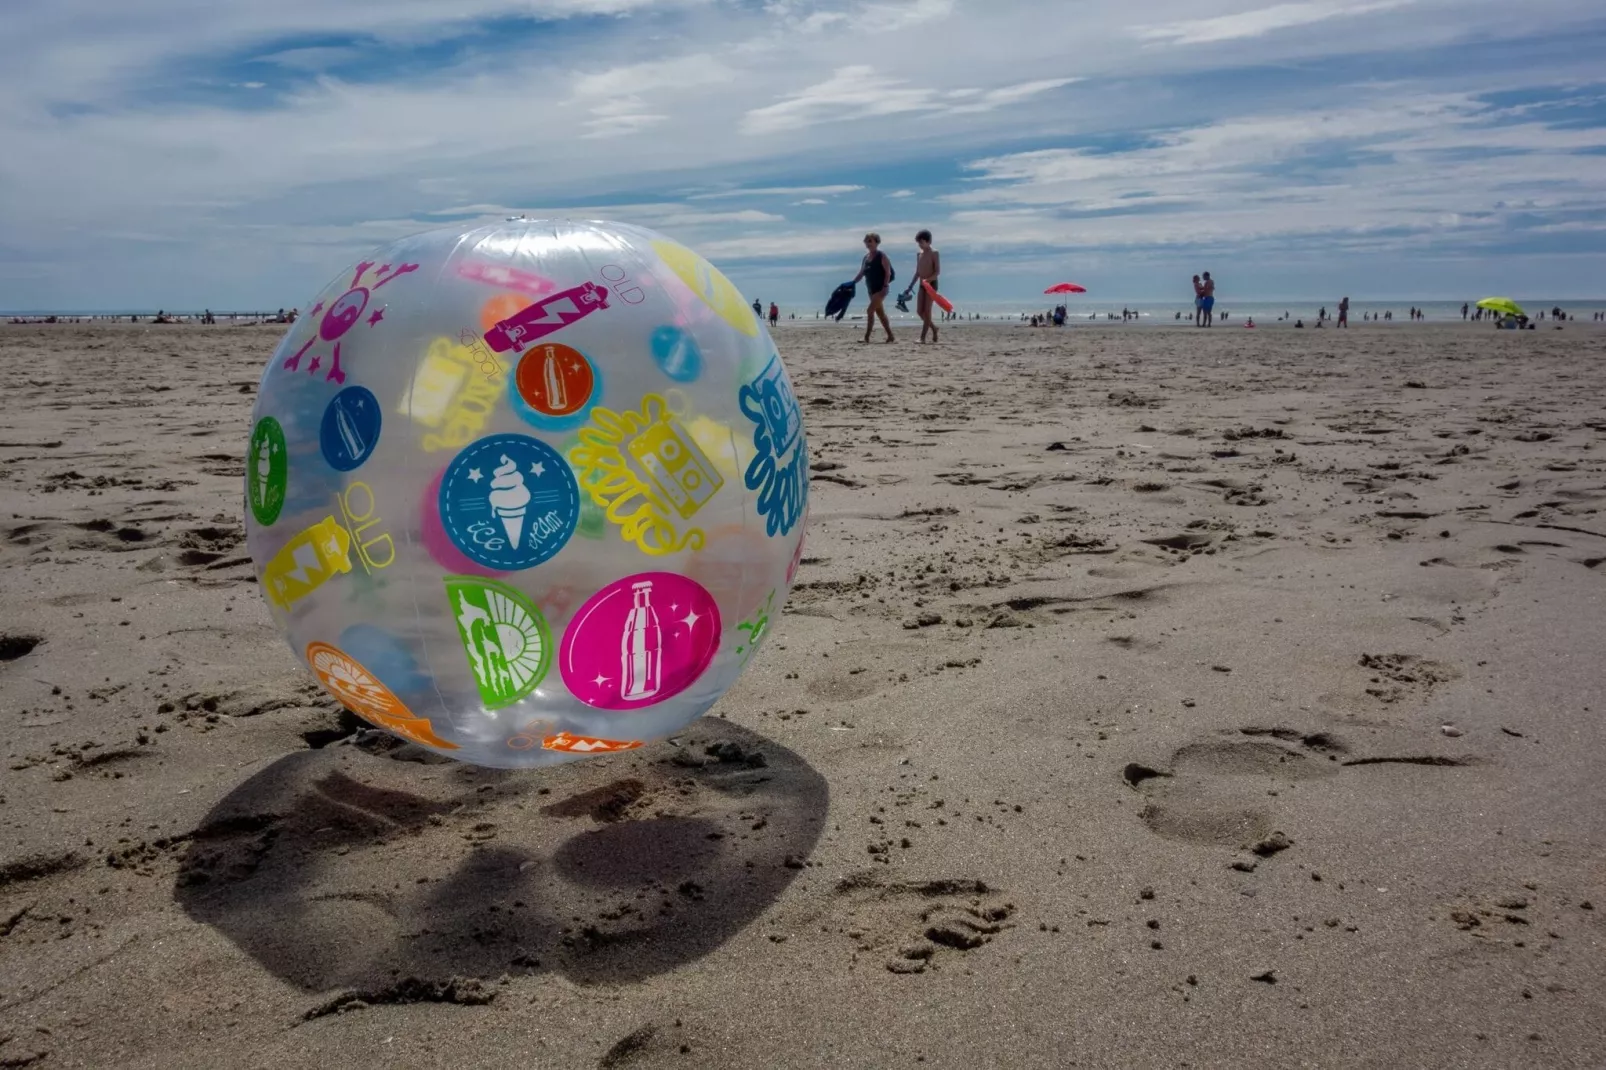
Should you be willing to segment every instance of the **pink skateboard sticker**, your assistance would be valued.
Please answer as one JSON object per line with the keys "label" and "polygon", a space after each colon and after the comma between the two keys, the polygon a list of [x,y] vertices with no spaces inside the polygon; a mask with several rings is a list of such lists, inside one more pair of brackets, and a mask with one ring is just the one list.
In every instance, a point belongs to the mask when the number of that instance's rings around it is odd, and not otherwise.
{"label": "pink skateboard sticker", "polygon": [[512,317],[498,322],[485,333],[484,340],[497,353],[512,351],[516,354],[539,339],[583,318],[596,310],[609,308],[607,292],[589,281],[580,286],[559,292],[537,303],[529,305]]}
{"label": "pink skateboard sticker", "polygon": [[709,592],[691,578],[672,573],[652,572],[625,577],[601,589],[582,606],[565,631],[560,650],[560,670],[566,686],[578,699],[598,709],[633,710],[663,702],[691,686],[710,664],[721,639],[721,622],[718,608]]}
{"label": "pink skateboard sticker", "polygon": [[539,298],[549,294],[557,288],[556,283],[542,276],[514,266],[477,261],[466,261],[457,265],[456,272],[460,277],[499,288],[516,290],[529,296]]}

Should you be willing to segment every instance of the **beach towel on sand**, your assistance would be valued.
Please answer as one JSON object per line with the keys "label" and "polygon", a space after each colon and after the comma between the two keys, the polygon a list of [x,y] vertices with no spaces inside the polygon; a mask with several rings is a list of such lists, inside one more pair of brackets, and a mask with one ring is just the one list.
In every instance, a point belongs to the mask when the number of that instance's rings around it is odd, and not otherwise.
{"label": "beach towel on sand", "polygon": [[844,317],[852,300],[856,294],[856,284],[852,282],[847,282],[836,287],[828,301],[825,310],[826,318],[835,318],[838,322]]}

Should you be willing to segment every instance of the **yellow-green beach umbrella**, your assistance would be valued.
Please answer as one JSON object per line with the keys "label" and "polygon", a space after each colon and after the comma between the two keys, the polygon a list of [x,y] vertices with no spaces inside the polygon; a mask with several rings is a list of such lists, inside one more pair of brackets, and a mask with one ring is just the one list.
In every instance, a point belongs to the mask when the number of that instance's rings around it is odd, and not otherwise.
{"label": "yellow-green beach umbrella", "polygon": [[1514,301],[1505,297],[1487,297],[1477,302],[1477,307],[1514,316],[1521,316],[1525,314],[1522,308]]}

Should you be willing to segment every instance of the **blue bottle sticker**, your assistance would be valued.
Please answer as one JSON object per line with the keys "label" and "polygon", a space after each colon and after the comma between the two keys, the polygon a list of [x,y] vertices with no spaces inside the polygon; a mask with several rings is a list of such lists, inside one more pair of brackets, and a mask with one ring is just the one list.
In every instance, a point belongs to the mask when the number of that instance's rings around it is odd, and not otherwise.
{"label": "blue bottle sticker", "polygon": [[498,434],[479,439],[463,449],[450,464],[440,484],[439,509],[442,525],[454,545],[476,563],[501,571],[514,571],[539,565],[557,554],[574,532],[579,514],[579,496],[574,474],[556,450],[536,438],[515,434]]}
{"label": "blue bottle sticker", "polygon": [[668,377],[679,382],[693,382],[701,375],[703,361],[701,351],[694,337],[688,332],[678,327],[666,325],[654,330],[650,340],[650,347],[655,362]]}
{"label": "blue bottle sticker", "polygon": [[351,471],[362,465],[372,453],[378,442],[381,430],[382,416],[380,405],[372,392],[360,385],[343,388],[325,407],[320,430],[321,451],[328,464],[339,472]]}

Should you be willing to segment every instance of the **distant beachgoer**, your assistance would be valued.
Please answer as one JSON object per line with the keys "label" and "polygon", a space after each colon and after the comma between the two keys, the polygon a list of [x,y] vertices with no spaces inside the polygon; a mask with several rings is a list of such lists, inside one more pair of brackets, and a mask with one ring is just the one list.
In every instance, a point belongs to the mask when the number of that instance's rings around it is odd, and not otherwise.
{"label": "distant beachgoer", "polygon": [[915,240],[919,250],[913,286],[918,287],[916,310],[922,322],[920,342],[925,344],[929,330],[931,343],[938,342],[938,329],[932,318],[934,303],[933,292],[938,291],[941,267],[939,253],[932,245],[932,234],[928,229],[922,229],[916,233]]}
{"label": "distant beachgoer", "polygon": [[1213,312],[1215,301],[1215,282],[1207,270],[1202,275],[1202,288],[1201,305],[1205,327],[1213,326],[1214,318]]}
{"label": "distant beachgoer", "polygon": [[1195,327],[1203,326],[1203,287],[1200,276],[1196,274],[1192,280],[1195,295],[1194,304],[1195,313],[1194,317]]}
{"label": "distant beachgoer", "polygon": [[773,327],[777,325],[779,317],[779,309],[776,303],[770,302],[768,318],[770,326]]}
{"label": "distant beachgoer", "polygon": [[1338,306],[1338,316],[1336,326],[1339,327],[1347,328],[1347,318],[1350,305],[1349,299],[1346,295],[1341,300]]}
{"label": "distant beachgoer", "polygon": [[1467,303],[1463,303],[1461,307],[1461,314],[1464,321],[1468,319],[1469,307]]}
{"label": "distant beachgoer", "polygon": [[881,239],[878,233],[872,232],[865,235],[864,241],[867,251],[858,273],[854,278],[855,284],[861,278],[865,280],[869,301],[866,317],[866,330],[862,342],[869,343],[875,322],[879,318],[886,336],[885,343],[891,343],[895,341],[884,307],[884,302],[894,273],[890,260],[879,248]]}
{"label": "distant beachgoer", "polygon": [[1304,324],[1302,318],[1294,324],[1295,328],[1299,329],[1303,329],[1305,325]]}

